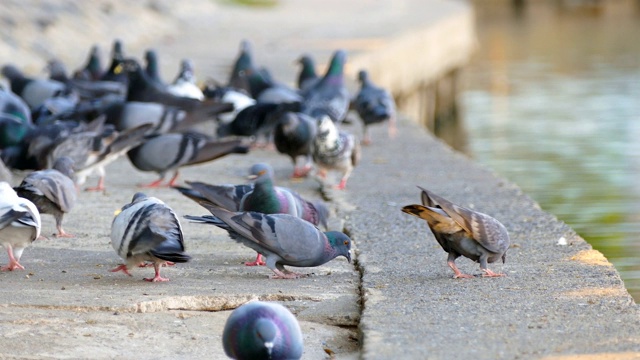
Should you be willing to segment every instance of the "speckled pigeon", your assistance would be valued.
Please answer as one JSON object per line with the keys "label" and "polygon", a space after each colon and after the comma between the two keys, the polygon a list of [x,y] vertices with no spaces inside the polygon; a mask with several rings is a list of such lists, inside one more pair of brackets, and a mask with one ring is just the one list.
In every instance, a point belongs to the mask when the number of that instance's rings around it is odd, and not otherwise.
{"label": "speckled pigeon", "polygon": [[152,262],[155,269],[155,277],[143,279],[152,282],[168,281],[169,279],[161,277],[160,272],[161,265],[168,262],[177,263],[188,262],[191,258],[185,251],[182,229],[174,211],[163,202],[155,197],[149,197],[142,193],[136,193],[133,197],[132,202],[122,207],[116,214],[111,227],[111,242],[116,253],[127,262],[109,271],[114,272],[122,271],[126,274],[131,276],[128,270],[131,266],[147,261]]}
{"label": "speckled pigeon", "polygon": [[388,91],[375,85],[370,79],[367,71],[361,70],[358,75],[361,87],[354,100],[355,108],[363,123],[364,131],[363,143],[368,144],[372,141],[368,130],[368,126],[377,123],[388,121],[388,133],[390,137],[394,137],[396,133],[396,108],[394,99]]}
{"label": "speckled pigeon", "polygon": [[194,131],[154,135],[146,137],[144,142],[128,151],[127,155],[132,164],[139,170],[157,172],[161,178],[142,187],[160,187],[167,173],[172,172],[175,173],[166,186],[173,186],[179,175],[179,168],[211,161],[230,154],[247,154],[250,148],[243,143],[242,139],[236,138],[222,139],[218,140]]}
{"label": "speckled pigeon", "polygon": [[303,352],[303,339],[300,327],[296,318],[288,309],[281,305],[276,303],[257,301],[252,301],[241,306],[232,312],[225,324],[222,339],[225,353],[232,359],[245,360],[292,360],[301,359]]}
{"label": "speckled pigeon", "polygon": [[[316,121],[306,114],[295,112],[285,112],[280,114],[278,121],[275,126],[273,132],[273,141],[276,148],[280,153],[288,155],[291,159],[294,167],[292,178],[305,177],[312,167],[312,145],[317,133],[317,128]],[[298,167],[297,161],[299,157],[305,157],[306,161],[302,167]]]}
{"label": "speckled pigeon", "polygon": [[322,265],[339,256],[344,256],[350,262],[351,239],[345,233],[334,231],[322,232],[314,225],[298,217],[287,214],[266,214],[254,212],[232,212],[208,203],[201,203],[214,215],[206,221],[228,231],[231,238],[256,251],[266,257],[266,265],[276,274],[272,278],[284,279],[297,278],[304,275],[285,270],[284,265],[299,267],[313,267]]}
{"label": "speckled pigeon", "polygon": [[422,191],[421,196],[423,205],[409,205],[402,208],[403,212],[419,217],[426,220],[436,239],[448,255],[447,263],[454,272],[454,278],[472,278],[473,276],[461,272],[455,264],[455,260],[461,255],[479,263],[485,277],[498,277],[506,275],[488,270],[488,264],[501,260],[504,264],[510,243],[509,235],[505,227],[496,219],[488,215],[456,205],[420,187]]}
{"label": "speckled pigeon", "polygon": [[0,243],[7,251],[9,259],[8,265],[1,267],[0,271],[10,271],[24,268],[19,262],[24,249],[40,236],[41,224],[41,220],[40,215],[35,205],[30,201],[24,198],[20,198],[7,182],[0,182]]}
{"label": "speckled pigeon", "polygon": [[346,52],[343,50],[338,50],[334,54],[327,70],[324,76],[312,86],[304,90],[302,94],[304,98],[302,109],[303,112],[315,118],[319,118],[327,114],[334,122],[342,122],[345,118],[349,108],[350,102],[350,96],[344,82],[344,67],[346,60]]}
{"label": "speckled pigeon", "polygon": [[336,187],[339,189],[345,189],[347,181],[354,167],[358,164],[360,157],[360,146],[355,136],[344,131],[340,131],[328,116],[325,116],[318,121],[318,131],[313,144],[313,159],[318,168],[318,173],[320,177],[325,178],[328,170],[336,170],[341,172],[342,176],[339,183]]}
{"label": "speckled pigeon", "polygon": [[14,189],[20,197],[27,199],[33,202],[36,206],[40,214],[50,214],[54,216],[58,232],[56,237],[74,237],[62,229],[62,221],[65,213],[69,212],[75,204],[77,196],[75,184],[72,179],[74,173],[73,168],[73,161],[68,157],[61,157],[55,160],[52,169],[39,170],[31,173],[25,177],[19,186]]}

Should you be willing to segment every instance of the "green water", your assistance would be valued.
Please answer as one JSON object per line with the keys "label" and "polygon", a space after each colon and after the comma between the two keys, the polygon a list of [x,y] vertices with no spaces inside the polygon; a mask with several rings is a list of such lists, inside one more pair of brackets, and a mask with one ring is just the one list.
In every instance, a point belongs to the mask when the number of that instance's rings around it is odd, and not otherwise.
{"label": "green water", "polygon": [[640,301],[640,40],[640,2],[629,0],[601,1],[598,6],[576,6],[577,2],[545,1],[528,1],[522,9],[513,8],[512,1],[478,0],[472,3],[476,9],[479,49],[465,73],[465,89],[461,96],[465,123],[469,136],[469,151],[473,157],[519,185],[547,211],[554,214],[571,226],[615,265],[636,301]]}

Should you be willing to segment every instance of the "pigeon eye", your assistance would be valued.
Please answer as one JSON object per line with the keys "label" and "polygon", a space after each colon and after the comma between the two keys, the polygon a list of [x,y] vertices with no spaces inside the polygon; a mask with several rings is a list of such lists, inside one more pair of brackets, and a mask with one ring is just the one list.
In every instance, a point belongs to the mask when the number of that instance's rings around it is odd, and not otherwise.
{"label": "pigeon eye", "polygon": [[344,243],[344,245],[349,245],[349,241],[347,240],[345,240]]}

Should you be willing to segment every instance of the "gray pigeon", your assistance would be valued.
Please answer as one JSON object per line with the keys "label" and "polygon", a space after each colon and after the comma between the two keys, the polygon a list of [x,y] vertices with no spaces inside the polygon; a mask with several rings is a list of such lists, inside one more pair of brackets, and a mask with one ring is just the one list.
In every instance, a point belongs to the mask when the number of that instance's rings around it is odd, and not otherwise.
{"label": "gray pigeon", "polygon": [[75,204],[77,198],[75,185],[72,179],[73,175],[73,161],[68,157],[59,157],[54,163],[52,169],[35,171],[26,176],[19,186],[14,188],[18,195],[33,202],[41,214],[50,214],[54,216],[58,232],[56,237],[73,237],[73,235],[65,232],[62,227],[62,221],[65,213],[69,212]]}
{"label": "gray pigeon", "polygon": [[27,77],[14,65],[5,65],[0,72],[9,80],[12,91],[23,99],[32,111],[43,104],[47,99],[67,93],[67,89],[66,85],[58,81],[47,79],[39,79]]}
{"label": "gray pigeon", "polygon": [[437,241],[448,254],[447,264],[454,272],[454,278],[472,278],[473,276],[460,272],[454,261],[461,255],[480,263],[480,267],[484,273],[484,277],[495,277],[506,276],[501,273],[495,273],[488,268],[488,264],[501,260],[504,264],[510,243],[509,235],[505,227],[497,220],[491,216],[456,205],[420,187],[422,191],[421,196],[423,205],[409,205],[402,208],[403,212],[419,217],[426,220]]}
{"label": "gray pigeon", "polygon": [[[294,167],[292,178],[305,177],[312,167],[312,145],[317,133],[317,128],[316,121],[306,114],[294,112],[283,112],[279,117],[273,131],[273,141],[276,148],[280,153],[288,155],[291,159]],[[298,167],[297,161],[299,157],[303,157],[307,160],[302,167]]]}
{"label": "gray pigeon", "polygon": [[355,108],[363,123],[364,131],[363,143],[370,144],[371,140],[368,130],[368,126],[377,123],[388,121],[389,125],[388,132],[390,137],[394,137],[396,133],[396,108],[394,99],[388,91],[375,85],[370,79],[366,70],[361,70],[358,75],[361,87],[354,100]]}
{"label": "gray pigeon", "polygon": [[170,280],[160,276],[161,265],[168,262],[175,263],[181,263],[188,262],[191,258],[185,251],[182,229],[174,211],[163,202],[155,197],[148,197],[142,193],[136,193],[133,197],[132,202],[122,207],[116,214],[111,227],[111,243],[117,254],[127,262],[109,271],[114,272],[122,271],[130,276],[129,267],[148,261],[152,262],[155,269],[155,277],[143,279],[152,282],[161,282]]}
{"label": "gray pigeon", "polygon": [[24,249],[40,236],[41,224],[41,220],[40,215],[35,205],[30,201],[26,199],[20,198],[7,182],[0,182],[0,243],[7,251],[9,259],[9,264],[0,268],[0,271],[11,271],[24,268],[19,262]]}
{"label": "gray pigeon", "polygon": [[[251,173],[255,181],[254,185],[242,195],[237,206],[223,206],[229,199],[229,195],[238,193],[229,191],[227,186],[214,186],[198,183],[190,183],[192,187],[206,198],[205,203],[221,206],[230,211],[252,211],[267,214],[289,214],[303,219],[315,225],[321,225],[326,229],[328,228],[327,221],[329,214],[329,210],[325,203],[321,201],[312,202],[305,199],[297,193],[287,188],[274,186],[273,169],[268,164],[260,163],[251,167]],[[248,266],[265,265],[259,252],[255,261],[244,263]],[[186,216],[191,220],[203,220],[199,217]]]}
{"label": "gray pigeon", "polygon": [[346,60],[346,52],[343,50],[339,50],[334,53],[325,75],[313,85],[305,89],[302,94],[304,98],[301,111],[317,119],[327,114],[334,122],[341,122],[346,118],[350,103],[350,96],[348,91],[344,82],[344,67]]}
{"label": "gray pigeon", "polygon": [[360,146],[354,135],[339,130],[333,122],[328,116],[325,116],[318,121],[318,132],[313,144],[313,159],[318,168],[318,173],[320,177],[325,178],[328,170],[336,170],[341,172],[342,176],[339,183],[336,187],[339,189],[345,189],[347,181],[353,169],[358,163],[360,159]]}
{"label": "gray pigeon", "polygon": [[140,144],[143,140],[144,135],[154,126],[151,124],[144,124],[137,127],[120,132],[116,131],[110,127],[106,127],[97,131],[89,131],[70,134],[56,143],[47,155],[47,168],[51,168],[56,158],[67,156],[74,161],[74,169],[76,172],[76,183],[81,186],[86,181],[86,177],[94,171],[98,172],[100,178],[97,186],[88,188],[86,190],[104,191],[104,182],[105,172],[104,167],[118,158],[130,149]]}
{"label": "gray pigeon", "polygon": [[232,312],[225,324],[222,339],[225,352],[231,359],[246,360],[288,360],[301,359],[303,352],[303,339],[301,330],[298,322],[294,315],[286,308],[280,304],[260,301],[252,301],[241,306]]}
{"label": "gray pigeon", "polygon": [[297,82],[298,89],[304,91],[309,88],[313,86],[316,82],[320,80],[316,72],[314,59],[309,55],[305,54],[300,57],[297,62],[302,66],[298,75]]}
{"label": "gray pigeon", "polygon": [[127,155],[132,164],[139,170],[157,172],[161,178],[142,187],[160,187],[167,173],[174,172],[173,176],[166,186],[173,186],[179,175],[179,168],[211,161],[227,155],[235,153],[246,154],[249,150],[248,145],[243,144],[243,139],[233,138],[217,140],[196,132],[192,131],[183,133],[173,133],[149,136],[142,144],[128,151]]}
{"label": "gray pigeon", "polygon": [[212,213],[214,217],[208,222],[228,231],[231,238],[256,251],[266,257],[266,265],[276,274],[271,278],[282,279],[298,278],[304,275],[286,270],[283,265],[288,265],[298,267],[313,267],[322,265],[339,256],[344,256],[350,262],[351,239],[343,233],[335,231],[321,232],[316,226],[298,217],[287,214],[265,214],[254,212],[232,212],[207,203],[200,203]]}

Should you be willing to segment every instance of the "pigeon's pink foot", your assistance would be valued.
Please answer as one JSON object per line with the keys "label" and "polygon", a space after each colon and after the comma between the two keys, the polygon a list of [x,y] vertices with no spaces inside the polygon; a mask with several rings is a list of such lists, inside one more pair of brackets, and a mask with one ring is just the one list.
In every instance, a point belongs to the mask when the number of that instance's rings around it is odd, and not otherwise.
{"label": "pigeon's pink foot", "polygon": [[160,276],[160,264],[156,263],[154,265],[155,272],[155,276],[152,278],[144,278],[145,281],[152,282],[166,282],[170,280],[168,278],[164,278]]}
{"label": "pigeon's pink foot", "polygon": [[0,267],[0,271],[12,271],[16,269],[20,269],[24,270],[25,269],[18,261],[15,257],[13,253],[13,249],[10,245],[8,246],[7,247],[7,252],[9,259],[9,264],[5,266],[1,268]]}
{"label": "pigeon's pink foot", "polygon": [[275,275],[270,276],[270,279],[296,279],[304,276],[303,274],[287,271],[286,273],[281,271],[277,269],[273,269]]}
{"label": "pigeon's pink foot", "polygon": [[170,261],[166,261],[164,264],[163,262],[161,266],[166,267],[174,266],[176,265],[175,263]]}
{"label": "pigeon's pink foot", "polygon": [[158,274],[152,278],[144,278],[145,281],[152,282],[166,282],[170,280],[167,278],[163,278]]}
{"label": "pigeon's pink foot", "polygon": [[245,266],[262,266],[266,265],[266,264],[261,254],[258,254],[255,261],[251,262],[245,262]]}
{"label": "pigeon's pink foot", "polygon": [[346,187],[347,180],[346,179],[342,179],[339,184],[334,187],[339,190],[344,190]]}
{"label": "pigeon's pink foot", "polygon": [[89,187],[84,190],[86,191],[102,191],[106,190],[105,186],[104,185],[104,178],[101,177],[98,182],[98,184],[94,187]]}
{"label": "pigeon's pink foot", "polygon": [[10,260],[9,264],[0,268],[0,271],[12,271],[18,269],[24,270],[25,268],[14,259],[12,260]]}
{"label": "pigeon's pink foot", "polygon": [[502,277],[506,276],[506,274],[500,273],[496,273],[488,269],[481,269],[486,273],[481,276],[486,277]]}
{"label": "pigeon's pink foot", "polygon": [[457,267],[454,262],[450,261],[446,264],[454,271],[454,279],[459,278],[474,278],[474,276],[472,275],[462,273]]}
{"label": "pigeon's pink foot", "polygon": [[163,185],[162,182],[163,179],[158,179],[160,180],[157,180],[147,184],[138,184],[138,187],[149,188],[156,188],[168,186],[169,185]]}
{"label": "pigeon's pink foot", "polygon": [[300,178],[307,177],[312,168],[311,166],[307,165],[301,168],[295,167],[294,166],[294,171],[292,177],[293,178]]}
{"label": "pigeon's pink foot", "polygon": [[122,264],[113,269],[109,270],[111,272],[117,272],[121,271],[130,276],[132,276],[131,273],[129,273],[127,266],[124,264]]}
{"label": "pigeon's pink foot", "polygon": [[64,237],[65,238],[71,238],[76,237],[72,234],[70,234],[66,232],[60,227],[58,227],[58,232],[55,236],[58,238]]}

